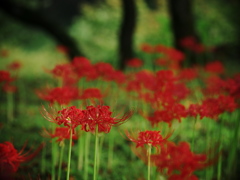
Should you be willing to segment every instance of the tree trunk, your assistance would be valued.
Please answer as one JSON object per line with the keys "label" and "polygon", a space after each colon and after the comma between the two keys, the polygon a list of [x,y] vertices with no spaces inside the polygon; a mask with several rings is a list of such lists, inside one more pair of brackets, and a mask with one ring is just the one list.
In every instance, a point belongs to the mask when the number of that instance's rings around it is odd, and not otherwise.
{"label": "tree trunk", "polygon": [[59,44],[64,46],[68,48],[68,52],[67,52],[70,59],[71,60],[76,56],[81,56],[83,55],[79,49],[75,41],[72,37],[70,37],[66,30],[58,25],[51,21],[46,17],[40,13],[31,9],[16,4],[8,0],[1,0],[0,3],[0,10],[1,10],[12,17],[20,21],[29,25],[37,27],[42,29],[53,37]]}
{"label": "tree trunk", "polygon": [[192,0],[169,0],[169,11],[171,16],[171,20],[174,37],[175,43],[175,45],[178,49],[183,50],[182,46],[181,46],[180,42],[183,38],[192,36],[197,38],[197,37],[194,26],[194,20],[192,10]]}
{"label": "tree trunk", "polygon": [[120,56],[119,63],[120,68],[122,71],[125,67],[128,60],[134,57],[133,44],[133,37],[135,29],[136,23],[136,7],[135,0],[122,0],[122,10],[123,14],[121,28],[120,26],[119,41],[119,58]]}

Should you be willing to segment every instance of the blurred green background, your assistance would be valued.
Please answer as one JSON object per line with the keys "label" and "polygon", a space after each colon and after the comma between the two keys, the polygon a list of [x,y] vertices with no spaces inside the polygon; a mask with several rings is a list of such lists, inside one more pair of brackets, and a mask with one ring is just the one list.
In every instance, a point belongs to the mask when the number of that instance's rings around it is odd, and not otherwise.
{"label": "blurred green background", "polygon": [[[122,0],[90,0],[92,1],[74,0],[69,1],[61,0],[57,1],[51,0],[11,0],[10,2],[20,8],[27,8],[45,15],[48,20],[59,25],[59,31],[64,29],[69,36],[73,38],[81,52],[93,62],[104,61],[117,66],[119,58],[118,51],[119,30],[121,25],[122,13]],[[21,61],[23,68],[20,73],[25,76],[34,73],[35,75],[44,73],[43,68],[53,68],[56,63],[68,62],[68,58],[62,53],[57,51],[57,46],[61,44],[48,32],[40,26],[35,26],[30,23],[26,23],[20,18],[15,18],[4,11],[2,6],[0,9],[0,51],[7,50],[9,55],[5,57],[0,57],[0,68],[4,69],[6,65],[13,61]],[[238,1],[210,0],[192,0],[192,8],[196,31],[201,39],[201,43],[209,47],[222,47],[221,52],[226,51],[234,51],[233,45],[237,44],[239,40],[239,27],[236,20]],[[146,43],[155,45],[160,44],[170,46],[174,46],[173,39],[173,32],[171,26],[171,19],[168,8],[168,1],[164,0],[136,0],[135,2],[137,9],[137,19],[133,41],[133,48],[136,56],[140,56],[139,52],[141,44]],[[154,9],[149,8],[149,2],[153,4]]]}

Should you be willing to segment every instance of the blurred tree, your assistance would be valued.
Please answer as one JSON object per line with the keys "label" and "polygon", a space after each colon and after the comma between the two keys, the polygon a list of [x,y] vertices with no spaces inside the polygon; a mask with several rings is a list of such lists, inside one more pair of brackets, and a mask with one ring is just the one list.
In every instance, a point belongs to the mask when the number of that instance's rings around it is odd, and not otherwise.
{"label": "blurred tree", "polygon": [[240,13],[239,8],[240,10],[240,0],[228,0],[230,1],[222,0],[214,0],[217,1],[219,6],[220,7],[230,7],[227,12],[223,11],[228,8],[220,8],[219,9],[224,16],[226,17],[228,22],[229,22],[233,25],[236,32],[236,37],[234,42],[227,43],[223,44],[220,45],[215,48],[215,52],[216,52],[218,56],[224,56],[227,58],[231,57],[232,58],[238,61],[239,61],[240,55],[240,50],[239,52],[240,46],[240,20],[239,22]]}
{"label": "blurred tree", "polygon": [[152,10],[157,10],[158,8],[158,1],[156,0],[144,0],[146,4],[148,7],[149,8]]}
{"label": "blurred tree", "polygon": [[39,0],[37,1],[41,1],[42,6],[39,9],[39,10],[42,14],[46,14],[48,18],[49,19],[66,28],[67,28],[72,25],[73,22],[74,24],[74,18],[77,16],[81,15],[81,6],[84,4],[88,4],[92,6],[97,5],[101,2],[104,2],[104,0]]}
{"label": "blurred tree", "polygon": [[4,12],[8,15],[21,22],[38,28],[41,29],[52,36],[59,44],[64,46],[68,48],[68,52],[67,53],[70,59],[71,59],[75,56],[79,56],[83,55],[74,39],[68,34],[67,30],[68,29],[63,26],[57,23],[53,20],[49,19],[46,13],[43,13],[37,9],[31,8],[25,4],[21,4],[14,1],[8,0],[0,0],[0,10]]}
{"label": "blurred tree", "polygon": [[119,34],[119,66],[122,71],[125,67],[128,60],[134,57],[133,44],[133,37],[135,29],[136,23],[136,16],[137,16],[135,0],[122,0],[122,21]]}
{"label": "blurred tree", "polygon": [[[169,0],[168,2],[169,12],[171,19],[172,28],[174,37],[175,47],[180,50],[184,52],[186,50],[185,49],[181,43],[181,40],[188,37],[192,37],[197,41],[199,41],[199,38],[195,30],[194,19],[192,9],[192,0]],[[190,61],[189,64],[193,64],[195,59],[195,53],[191,51],[191,54],[187,53],[191,56],[187,59],[191,59],[191,63]]]}

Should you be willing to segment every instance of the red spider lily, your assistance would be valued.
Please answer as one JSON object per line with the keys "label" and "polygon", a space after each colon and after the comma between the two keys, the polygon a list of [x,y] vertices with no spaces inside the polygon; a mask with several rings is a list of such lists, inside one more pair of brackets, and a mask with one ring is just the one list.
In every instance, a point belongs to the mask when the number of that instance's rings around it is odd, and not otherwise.
{"label": "red spider lily", "polygon": [[155,111],[153,115],[149,117],[148,118],[152,125],[153,126],[157,125],[160,122],[165,122],[169,124],[169,127],[171,127],[172,123],[173,120],[176,119],[180,122],[181,122],[181,118],[188,116],[184,106],[180,104],[173,104],[171,105],[166,106],[163,110],[159,110]]}
{"label": "red spider lily", "polygon": [[74,131],[75,128],[82,123],[84,116],[83,111],[79,109],[78,109],[74,106],[72,106],[67,108],[60,110],[62,111],[58,111],[59,116],[58,116],[53,120],[59,125],[63,124],[63,125],[68,127],[69,128],[70,128]]}
{"label": "red spider lily", "polygon": [[0,84],[2,82],[7,83],[11,82],[15,79],[13,78],[12,78],[9,72],[4,70],[0,70]]}
{"label": "red spider lily", "polygon": [[187,112],[188,116],[195,117],[196,118],[200,111],[201,106],[197,104],[190,104],[189,109],[188,107]]}
{"label": "red spider lily", "polygon": [[126,90],[129,91],[134,91],[138,93],[141,97],[141,90],[143,89],[147,89],[153,91],[154,91],[156,87],[155,76],[151,71],[143,70],[138,72],[127,82]]}
{"label": "red spider lily", "polygon": [[183,38],[180,42],[181,46],[185,47],[185,48],[197,53],[201,53],[205,51],[205,47],[201,44],[198,43],[195,37],[191,36]]}
{"label": "red spider lily", "polygon": [[138,137],[137,138],[132,135],[128,132],[126,132],[127,137],[132,141],[136,143],[136,148],[141,147],[143,147],[145,145],[149,145],[153,146],[157,148],[167,142],[167,140],[171,135],[172,134],[168,134],[164,139],[160,133],[162,131],[153,131],[147,130],[138,133]]}
{"label": "red spider lily", "polygon": [[36,93],[41,99],[48,101],[51,103],[57,102],[57,103],[62,105],[64,104],[68,104],[73,100],[75,100],[79,98],[79,90],[77,88],[73,87],[70,87],[67,86],[63,87],[58,87],[50,89],[37,90]]}
{"label": "red spider lily", "polygon": [[240,97],[240,74],[236,74],[234,78],[232,79],[227,80],[227,85],[229,86],[226,86],[226,88],[230,95],[236,99],[238,99],[239,101]]}
{"label": "red spider lily", "polygon": [[116,70],[114,70],[110,72],[109,73],[106,77],[105,75],[105,80],[110,81],[114,81],[119,85],[124,83],[126,79],[125,75],[122,71]]}
{"label": "red spider lily", "polygon": [[132,92],[130,91],[140,92],[142,88],[142,87],[141,83],[137,80],[132,80],[128,82],[126,88],[127,91]]}
{"label": "red spider lily", "polygon": [[46,110],[46,108],[44,107],[42,107],[42,111],[41,113],[45,119],[53,123],[55,123],[59,125],[64,124],[62,125],[69,127],[67,128],[72,129],[74,135],[74,129],[79,125],[81,125],[84,115],[82,111],[74,106],[73,106],[66,108],[63,109],[59,111],[56,111],[50,104],[50,111]]}
{"label": "red spider lily", "polygon": [[99,76],[103,77],[104,79],[108,78],[107,79],[111,77],[112,72],[114,72],[114,69],[112,65],[108,63],[103,62],[99,62],[99,63],[94,64],[94,66]]}
{"label": "red spider lily", "polygon": [[60,45],[58,46],[57,47],[57,51],[63,53],[63,54],[67,54],[69,50],[66,46]]}
{"label": "red spider lily", "polygon": [[13,80],[14,82],[14,77],[13,79],[8,71],[0,70],[0,83],[1,83],[0,85],[3,84],[2,89],[6,92],[14,92],[18,89],[16,87],[10,84]]}
{"label": "red spider lily", "polygon": [[54,77],[59,78],[63,81],[63,86],[68,86],[76,84],[76,83],[78,80],[78,78],[76,72],[74,70],[73,66],[70,64],[59,64],[61,65],[56,65],[50,72]]}
{"label": "red spider lily", "polygon": [[153,47],[150,45],[146,43],[145,43],[140,46],[142,47],[140,47],[143,52],[148,53],[153,53],[154,51],[154,47]]}
{"label": "red spider lily", "polygon": [[69,64],[58,64],[60,65],[56,65],[50,72],[56,77],[60,77],[63,78],[63,77],[68,75],[68,74],[73,72],[73,67]]}
{"label": "red spider lily", "polygon": [[12,63],[8,65],[8,69],[11,70],[16,70],[20,69],[22,65],[21,64],[20,62],[14,61],[16,62],[12,62]]}
{"label": "red spider lily", "polygon": [[13,93],[17,91],[17,87],[8,83],[7,83],[3,85],[2,89],[6,92],[8,92]]}
{"label": "red spider lily", "polygon": [[[46,130],[45,129],[46,134],[52,138],[57,138],[57,140],[55,141],[60,142],[61,142],[65,140],[66,139],[70,139],[70,132],[68,127],[57,127],[55,130],[54,134],[52,134]],[[72,137],[73,140],[77,140],[78,138],[76,134],[73,134]]]}
{"label": "red spider lily", "polygon": [[128,68],[129,67],[138,68],[142,66],[143,65],[143,61],[137,58],[132,58],[134,59],[130,59],[127,63]]}
{"label": "red spider lily", "polygon": [[98,88],[88,88],[86,89],[85,89],[80,97],[80,99],[102,99],[103,97],[102,93],[101,92]]}
{"label": "red spider lily", "polygon": [[[193,172],[200,169],[205,168],[209,163],[207,162],[207,158],[205,154],[195,154],[191,152],[189,144],[186,142],[181,142],[177,145],[172,142],[169,142],[162,148],[160,153],[152,156],[152,158],[156,165],[158,170],[162,172],[163,172],[165,168],[167,170],[167,174],[172,180],[175,176],[177,180],[181,178],[180,177],[185,180],[186,179],[197,178],[193,176]],[[174,173],[179,172],[177,175]]]}
{"label": "red spider lily", "polygon": [[178,63],[184,60],[185,56],[182,52],[171,47],[167,47],[163,45],[158,45],[155,47],[155,51],[159,53],[162,53],[165,57],[167,59],[176,63]]}
{"label": "red spider lily", "polygon": [[218,116],[222,113],[226,111],[231,112],[233,112],[236,108],[237,106],[233,98],[229,96],[225,96],[221,95],[217,98],[209,98],[203,101],[203,102],[200,109],[200,116],[201,120],[203,117],[208,117],[213,119],[217,119]]}
{"label": "red spider lily", "polygon": [[5,49],[1,49],[0,52],[0,56],[3,57],[8,57],[9,55],[9,51]]}
{"label": "red spider lily", "polygon": [[174,78],[174,74],[173,71],[169,70],[160,70],[162,71],[158,71],[156,74],[156,80],[159,87],[162,88],[161,86],[165,85],[166,84],[174,83],[177,80],[175,76]]}
{"label": "red spider lily", "polygon": [[205,67],[205,70],[208,72],[219,74],[225,73],[224,72],[224,68],[223,64],[219,61],[216,61],[208,63]]}
{"label": "red spider lily", "polygon": [[226,90],[227,84],[231,84],[232,86],[230,87],[234,87],[234,84],[230,82],[227,83],[226,81],[217,76],[212,76],[208,77],[205,81],[206,81],[206,87],[207,88],[203,89],[204,94],[209,96],[210,95],[216,95],[225,94],[226,92]]}
{"label": "red spider lily", "polygon": [[98,127],[98,132],[100,132],[109,133],[111,129],[112,126],[120,125],[121,124],[131,117],[132,113],[130,113],[124,114],[120,119],[118,116],[112,117],[112,113],[109,106],[97,105],[96,107],[92,106],[87,106],[86,110],[83,110],[84,118],[84,119],[81,124],[83,130],[88,131],[95,132],[96,127]]}
{"label": "red spider lily", "polygon": [[[28,161],[35,157],[37,155],[44,145],[45,144],[40,145],[38,149],[31,154],[29,156],[29,152],[25,153],[23,153],[25,145],[18,153],[13,144],[10,142],[5,142],[0,144],[0,177],[2,177],[1,175],[5,175],[3,177],[7,177],[10,175],[14,174],[18,169],[21,163]],[[4,171],[4,174],[3,173]]]}
{"label": "red spider lily", "polygon": [[201,105],[193,104],[190,105],[188,111],[188,115],[191,116],[195,117],[198,115],[200,115],[200,119],[205,118],[203,117],[208,117],[213,119],[217,119],[219,115],[226,111],[231,112],[233,112],[237,107],[237,105],[234,100],[231,96],[225,96],[221,95],[216,98],[209,98],[203,101]]}
{"label": "red spider lily", "polygon": [[179,72],[178,76],[179,80],[183,81],[181,80],[187,80],[189,81],[197,78],[198,74],[197,70],[192,68],[186,68],[188,69],[183,69]]}
{"label": "red spider lily", "polygon": [[156,87],[155,79],[155,75],[150,71],[144,70],[141,71],[135,74],[135,77],[138,82],[146,89],[152,90],[154,91]]}
{"label": "red spider lily", "polygon": [[73,67],[74,67],[79,78],[83,78],[84,77],[88,80],[93,80],[97,78],[98,78],[99,74],[97,72],[95,68],[90,62],[91,61],[84,57],[75,57],[72,62]]}

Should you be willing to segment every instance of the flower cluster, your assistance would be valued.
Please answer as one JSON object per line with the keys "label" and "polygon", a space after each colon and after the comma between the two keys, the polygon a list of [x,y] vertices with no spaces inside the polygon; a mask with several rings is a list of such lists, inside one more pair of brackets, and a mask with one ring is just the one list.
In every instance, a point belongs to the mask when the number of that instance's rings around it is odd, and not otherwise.
{"label": "flower cluster", "polygon": [[2,174],[4,178],[6,178],[11,175],[15,173],[18,169],[21,163],[28,161],[35,157],[42,148],[43,146],[43,144],[39,146],[39,148],[31,154],[27,153],[23,153],[24,149],[24,147],[19,151],[16,150],[14,146],[11,142],[3,142],[5,143],[0,143],[0,179]]}
{"label": "flower cluster", "polygon": [[191,152],[189,144],[186,142],[180,142],[177,146],[174,142],[169,142],[161,149],[161,153],[153,155],[152,154],[152,158],[159,172],[164,172],[164,170],[167,170],[167,173],[168,179],[172,180],[195,179],[199,179],[192,173],[197,170],[201,169],[207,166],[208,165],[207,160],[207,158],[205,154],[195,154]]}
{"label": "flower cluster", "polygon": [[207,98],[207,99],[203,101],[201,105],[195,104],[191,104],[188,109],[188,115],[190,116],[197,117],[195,116],[199,115],[201,120],[203,118],[205,117],[208,117],[213,119],[217,119],[219,115],[226,111],[231,112],[233,112],[237,107],[237,105],[234,100],[231,96],[225,96],[221,95],[216,98]]}
{"label": "flower cluster", "polygon": [[14,92],[18,89],[13,85],[11,84],[15,79],[13,77],[12,78],[10,72],[4,70],[0,70],[0,85],[2,85],[2,89],[6,92]]}
{"label": "flower cluster", "polygon": [[196,53],[201,53],[205,51],[205,47],[201,44],[197,42],[196,38],[192,36],[190,36],[183,38],[180,42],[181,46],[187,49]]}
{"label": "flower cluster", "polygon": [[95,106],[87,106],[86,109],[79,109],[74,106],[69,107],[61,110],[54,114],[55,113],[48,113],[45,108],[44,111],[44,117],[51,122],[55,123],[59,125],[63,125],[67,127],[73,131],[74,134],[74,130],[77,126],[81,126],[84,131],[89,132],[87,131],[95,132],[97,127],[99,133],[100,132],[109,133],[111,129],[112,126],[119,125],[123,123],[128,119],[129,119],[132,114],[133,113],[127,113],[123,115],[123,116],[119,118],[118,116],[113,117],[109,106],[99,105]]}
{"label": "flower cluster", "polygon": [[[57,141],[58,142],[62,142],[66,139],[70,139],[70,135],[69,128],[67,127],[56,127],[55,132],[53,133],[51,133],[46,130],[45,129],[45,133],[48,134],[46,135],[52,138],[57,138],[56,142]],[[73,140],[77,140],[78,138],[76,134],[73,134],[72,137]]]}
{"label": "flower cluster", "polygon": [[150,146],[149,145],[153,146],[157,148],[160,146],[161,146],[166,143],[168,138],[169,138],[171,134],[168,134],[164,139],[160,133],[162,132],[160,131],[153,131],[147,130],[145,131],[139,132],[137,137],[136,137],[128,132],[126,132],[127,137],[131,140],[131,141],[136,143],[136,147],[144,147],[142,146],[146,145]]}
{"label": "flower cluster", "polygon": [[47,88],[39,90],[36,90],[36,94],[42,99],[50,102],[51,103],[57,102],[58,104],[62,105],[66,105],[70,103],[71,101],[76,100],[79,98],[79,90],[77,88],[68,86],[64,86],[66,87]]}

